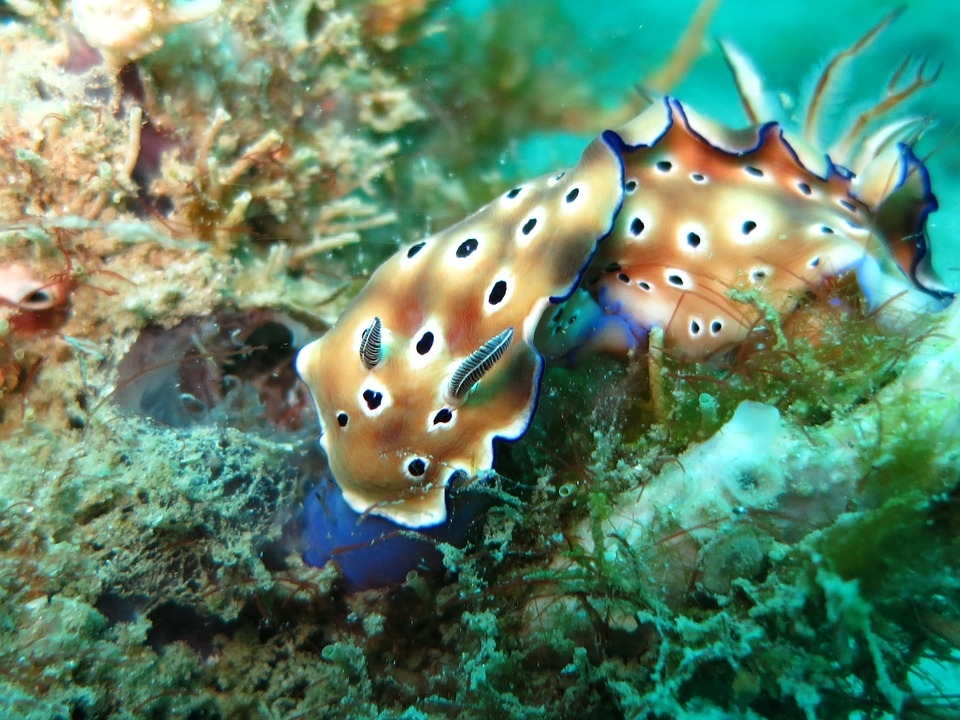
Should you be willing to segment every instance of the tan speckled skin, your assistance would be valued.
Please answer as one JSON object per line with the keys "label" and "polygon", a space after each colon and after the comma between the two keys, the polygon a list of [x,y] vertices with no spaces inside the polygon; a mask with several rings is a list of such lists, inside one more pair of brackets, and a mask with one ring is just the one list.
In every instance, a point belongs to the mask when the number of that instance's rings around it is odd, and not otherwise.
{"label": "tan speckled skin", "polygon": [[[445,486],[458,470],[471,477],[492,466],[494,438],[518,438],[529,424],[539,380],[540,360],[530,341],[550,298],[569,294],[609,226],[622,195],[621,167],[613,151],[599,138],[586,149],[577,167],[558,178],[555,174],[526,184],[513,199],[508,192],[459,224],[425,240],[423,247],[410,257],[411,247],[404,247],[375,272],[332,330],[300,351],[297,368],[314,395],[321,421],[321,443],[327,453],[331,470],[350,505],[359,512],[369,511],[413,528],[435,524],[445,520]],[[481,345],[512,326],[516,337],[501,359],[463,399],[448,397],[447,386],[457,367]],[[382,319],[384,360],[369,370],[361,362],[358,350],[362,334],[376,316]],[[383,394],[382,404],[372,413],[361,395],[367,388]],[[499,279],[507,283],[506,295],[496,305],[489,302],[492,290]],[[423,356],[415,348],[427,330],[434,334],[433,347]],[[457,250],[470,238],[477,240],[476,250],[460,259]],[[408,465],[418,458],[426,463],[425,473],[414,478]],[[445,407],[454,415],[450,422],[433,422]],[[537,223],[528,235],[522,230],[533,217]],[[342,428],[337,418],[343,412],[349,417]]]}
{"label": "tan speckled skin", "polygon": [[[609,312],[625,316],[638,328],[662,327],[666,347],[688,357],[701,358],[740,344],[763,313],[757,306],[730,299],[729,290],[753,291],[762,303],[779,312],[790,311],[805,292],[855,265],[865,253],[878,250],[872,211],[850,194],[850,179],[829,170],[824,157],[816,164],[827,179],[823,179],[796,161],[799,142],[784,140],[780,126],[768,125],[760,143],[760,128],[734,132],[720,129],[670,101],[666,106],[670,115],[669,130],[647,147],[648,119],[642,116],[620,131],[641,147],[625,154],[625,180],[629,188],[611,236],[603,243],[587,276],[587,286]],[[724,150],[712,148],[692,130],[710,134],[710,141]],[[661,107],[653,107],[648,114],[666,116]],[[634,234],[637,218],[644,224],[641,233]]]}

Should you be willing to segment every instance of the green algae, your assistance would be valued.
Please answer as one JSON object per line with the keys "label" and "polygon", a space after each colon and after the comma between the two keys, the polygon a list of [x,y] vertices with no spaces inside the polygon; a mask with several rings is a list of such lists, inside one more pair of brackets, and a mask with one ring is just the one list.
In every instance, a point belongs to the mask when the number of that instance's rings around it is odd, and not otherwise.
{"label": "green algae", "polygon": [[[670,546],[697,532],[696,527],[671,527],[669,517],[647,542],[608,540],[606,520],[618,500],[590,497],[591,518],[582,532],[589,544],[567,550],[559,577],[541,570],[526,576],[539,582],[538,593],[549,600],[540,604],[530,628],[546,625],[545,644],[554,644],[556,635],[597,637],[607,625],[629,634],[648,655],[644,665],[661,673],[644,682],[623,682],[624,659],[607,657],[600,666],[619,695],[618,710],[628,716],[679,717],[688,712],[755,712],[762,716],[832,717],[856,711],[872,716],[880,707],[894,713],[924,712],[904,688],[907,669],[925,653],[949,652],[952,646],[947,637],[918,641],[917,612],[934,597],[943,599],[932,617],[957,617],[956,536],[948,529],[956,520],[956,398],[936,387],[921,392],[912,376],[944,370],[937,359],[949,361],[954,346],[934,329],[922,343],[928,349],[903,372],[905,377],[885,387],[888,362],[902,355],[889,345],[873,383],[884,388],[872,402],[852,408],[840,405],[820,431],[807,423],[808,433],[826,432],[860,447],[860,461],[836,472],[854,472],[858,490],[851,498],[852,506],[835,522],[792,543],[765,541],[764,560],[738,567],[731,584],[716,587],[707,582],[710,565],[689,566],[690,558],[671,553]],[[712,543],[725,542],[748,529],[752,537],[767,538],[769,520],[761,510],[722,521]],[[679,590],[661,585],[652,568],[673,564],[692,584]],[[794,382],[789,381],[766,398],[763,383],[753,386],[758,398],[778,402]],[[618,454],[624,451],[620,436],[608,433],[596,436],[616,444]],[[948,369],[939,379],[949,385],[956,371]],[[699,562],[710,563],[710,542]],[[618,547],[616,555],[589,549]],[[699,422],[690,419],[691,433],[699,430]],[[608,634],[604,650],[615,647]],[[613,478],[621,472],[608,466]]]}

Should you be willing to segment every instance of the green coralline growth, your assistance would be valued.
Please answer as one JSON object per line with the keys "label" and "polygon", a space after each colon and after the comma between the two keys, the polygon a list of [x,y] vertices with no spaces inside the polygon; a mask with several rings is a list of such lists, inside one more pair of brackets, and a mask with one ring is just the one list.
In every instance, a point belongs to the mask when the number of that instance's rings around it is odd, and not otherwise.
{"label": "green coralline growth", "polygon": [[[396,132],[424,115],[408,89],[371,57],[360,16],[331,2],[226,4],[196,23],[172,26],[158,36],[154,53],[127,59],[87,46],[69,2],[56,7],[24,0],[6,9],[0,29],[0,175],[0,274],[28,267],[36,295],[56,305],[36,315],[6,302],[0,308],[0,621],[0,705],[5,717],[139,717],[198,712],[236,716],[216,698],[221,680],[210,659],[233,655],[220,639],[246,643],[257,621],[298,606],[316,624],[328,603],[332,572],[300,568],[295,542],[283,541],[281,527],[296,511],[312,437],[273,430],[257,434],[221,426],[168,427],[115,409],[112,399],[177,362],[216,395],[230,389],[202,375],[216,363],[235,362],[238,354],[207,352],[200,331],[183,357],[166,356],[164,346],[118,379],[120,361],[145,329],[156,332],[196,317],[205,331],[223,321],[220,311],[238,308],[294,316],[317,333],[335,318],[354,280],[354,256],[378,255],[396,215],[387,200],[390,160],[400,151]],[[233,392],[247,404],[246,415],[264,415],[256,391]],[[197,405],[188,388],[173,384],[159,393]],[[312,683],[318,658],[306,655],[302,686]],[[330,252],[356,243],[366,234],[361,250],[331,258]],[[166,3],[143,2],[146,12],[163,12]],[[298,629],[308,639],[319,625]],[[184,688],[172,697],[163,687]],[[109,22],[125,22],[118,10]]]}
{"label": "green coralline growth", "polygon": [[[872,332],[866,339],[872,349],[812,364],[806,352],[824,352],[830,342],[790,354],[793,370],[755,385],[754,398],[783,406],[782,412],[753,401],[741,405],[720,431],[676,456],[664,456],[656,437],[675,438],[653,425],[636,444],[624,443],[625,424],[615,433],[597,433],[595,449],[585,455],[589,478],[567,494],[569,466],[548,463],[535,494],[580,507],[589,514],[576,531],[554,539],[560,558],[548,572],[526,565],[514,575],[538,599],[527,605],[527,631],[571,670],[579,664],[585,683],[610,696],[619,714],[650,717],[752,711],[763,717],[835,717],[853,712],[950,713],[957,709],[941,684],[917,681],[940,658],[947,678],[956,662],[958,587],[957,493],[960,468],[960,420],[956,403],[958,313],[955,309],[914,340]],[[808,415],[808,405],[791,400],[801,371],[812,385],[824,374],[845,393],[820,397],[829,414]],[[720,385],[718,405],[741,400],[743,388],[736,383]],[[717,374],[717,369],[700,364],[684,369],[698,382]],[[672,388],[691,400],[696,384],[683,379]],[[701,433],[701,421],[686,419],[687,434]],[[534,502],[554,517],[558,510]]]}

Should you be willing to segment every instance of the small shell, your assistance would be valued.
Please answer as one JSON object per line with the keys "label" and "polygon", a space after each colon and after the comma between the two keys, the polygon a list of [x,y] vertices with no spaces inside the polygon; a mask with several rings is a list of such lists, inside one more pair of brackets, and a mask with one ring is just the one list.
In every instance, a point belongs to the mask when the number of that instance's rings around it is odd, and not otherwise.
{"label": "small shell", "polygon": [[0,303],[25,311],[38,312],[63,306],[70,297],[66,281],[53,281],[39,277],[25,264],[18,261],[0,265]]}

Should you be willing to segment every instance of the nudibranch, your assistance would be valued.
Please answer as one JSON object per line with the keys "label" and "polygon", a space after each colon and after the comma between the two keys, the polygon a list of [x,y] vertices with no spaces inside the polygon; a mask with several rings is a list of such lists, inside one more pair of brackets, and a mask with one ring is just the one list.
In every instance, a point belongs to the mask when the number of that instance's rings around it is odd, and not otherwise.
{"label": "nudibranch", "polygon": [[435,525],[446,519],[445,488],[456,475],[474,476],[492,466],[494,439],[516,439],[525,432],[535,408],[543,361],[532,340],[546,306],[564,299],[576,288],[599,243],[609,231],[622,200],[622,164],[605,134],[586,149],[578,165],[568,172],[550,175],[510,190],[472,216],[438,234],[404,248],[378,268],[332,330],[300,351],[296,367],[313,394],[320,418],[322,446],[345,500],[353,510],[380,515],[408,528]]}
{"label": "nudibranch", "polygon": [[697,359],[719,354],[743,341],[765,311],[790,312],[804,294],[846,274],[856,278],[869,303],[902,311],[942,307],[954,297],[932,271],[924,224],[937,206],[926,169],[909,147],[921,121],[909,118],[866,132],[878,117],[928,81],[921,76],[904,92],[889,97],[854,121],[852,130],[826,152],[815,150],[822,92],[835,68],[872,38],[887,20],[827,66],[798,135],[767,106],[761,84],[747,61],[730,46],[724,46],[752,127],[733,131],[697,114],[674,98],[664,98],[618,129],[605,131],[586,148],[576,167],[515,187],[458,225],[401,249],[375,272],[332,330],[300,351],[296,367],[313,394],[320,419],[322,445],[345,502],[356,516],[377,515],[405,529],[441,525],[447,517],[446,489],[456,477],[476,477],[492,467],[496,439],[515,440],[526,431],[536,406],[544,357],[565,357],[587,348],[626,353],[659,327],[668,350]]}
{"label": "nudibranch", "polygon": [[868,156],[861,166],[840,166],[829,156],[816,152],[773,121],[742,131],[731,131],[700,116],[669,97],[616,131],[625,168],[624,198],[613,228],[586,274],[584,287],[606,315],[623,319],[634,337],[643,337],[651,327],[663,328],[665,347],[687,357],[704,358],[738,345],[769,310],[788,313],[805,294],[850,271],[856,271],[861,288],[872,307],[892,303],[897,309],[938,304],[951,296],[932,271],[923,228],[927,215],[936,208],[926,169],[906,145],[893,146],[893,152]]}

